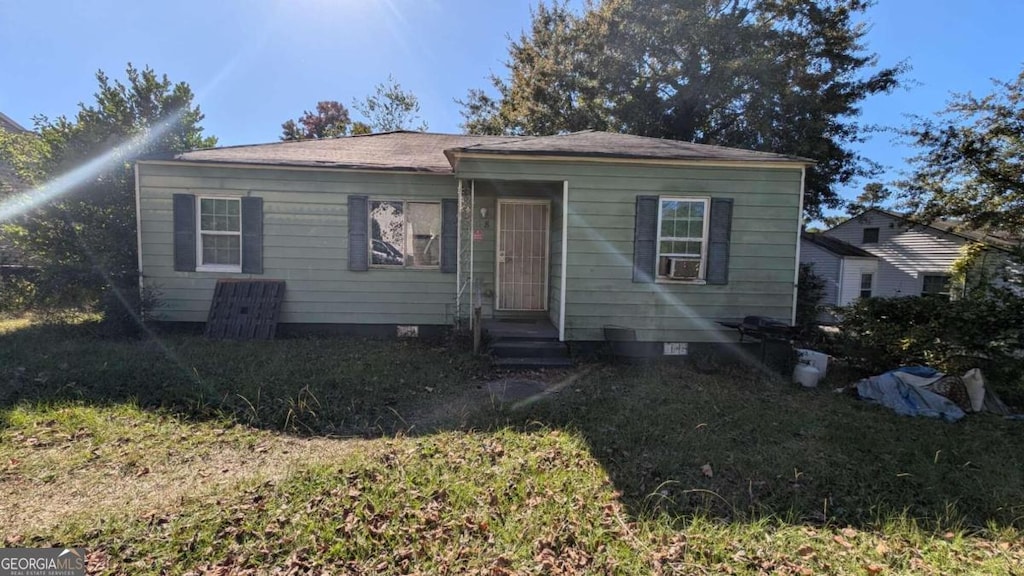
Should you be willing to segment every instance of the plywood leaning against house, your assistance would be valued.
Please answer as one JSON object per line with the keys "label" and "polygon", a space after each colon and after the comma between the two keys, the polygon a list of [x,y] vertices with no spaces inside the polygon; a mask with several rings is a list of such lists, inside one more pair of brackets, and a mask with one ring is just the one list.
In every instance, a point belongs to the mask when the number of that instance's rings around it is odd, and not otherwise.
{"label": "plywood leaning against house", "polygon": [[285,281],[219,280],[216,285],[206,325],[205,336],[211,339],[250,340],[270,340],[274,338],[285,291]]}

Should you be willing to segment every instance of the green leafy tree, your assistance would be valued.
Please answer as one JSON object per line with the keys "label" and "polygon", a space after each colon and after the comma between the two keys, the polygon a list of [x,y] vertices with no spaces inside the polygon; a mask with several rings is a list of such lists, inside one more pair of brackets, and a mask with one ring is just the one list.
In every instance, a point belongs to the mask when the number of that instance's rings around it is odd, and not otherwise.
{"label": "green leafy tree", "polygon": [[880,172],[879,166],[856,153],[850,146],[863,138],[864,130],[856,121],[864,98],[898,88],[905,65],[879,68],[877,57],[865,51],[863,15],[871,0],[594,0],[578,15],[562,0],[540,4],[534,11],[530,29],[510,44],[505,76],[491,75],[492,93],[472,89],[462,102],[465,131],[472,133],[551,134],[589,128],[798,155],[818,161],[808,170],[806,210],[812,217],[843,204],[836,189]]}
{"label": "green leafy tree", "polygon": [[420,108],[419,99],[412,92],[404,90],[390,74],[387,81],[376,85],[374,93],[361,100],[353,102],[353,108],[364,117],[364,121],[355,123],[353,132],[357,134],[364,133],[404,130],[412,130],[427,131],[427,125],[419,116]]}
{"label": "green leafy tree", "polygon": [[940,111],[935,119],[917,117],[911,126],[902,133],[921,152],[911,159],[914,169],[908,178],[898,183],[901,199],[909,210],[918,213],[926,222],[942,217],[960,220],[968,227],[979,230],[1003,231],[1018,239],[1024,236],[1024,70],[1010,82],[994,80],[995,91],[980,98],[967,93],[954,95],[944,110]]}
{"label": "green leafy tree", "polygon": [[[93,104],[81,104],[74,118],[62,116],[52,120],[40,116],[36,120],[40,152],[22,163],[19,173],[35,187],[16,199],[22,208],[6,220],[5,231],[8,238],[41,269],[36,287],[38,305],[54,307],[89,307],[99,304],[110,321],[129,318],[138,306],[134,161],[142,156],[171,154],[215,145],[216,139],[202,135],[202,112],[192,104],[194,94],[185,82],[174,83],[149,68],[139,69],[128,63],[125,82],[110,79],[103,71],[97,72],[98,90]],[[17,164],[18,160],[8,149],[0,149],[0,155]]]}
{"label": "green leafy tree", "polygon": [[282,124],[282,140],[314,139],[366,134],[399,130],[427,130],[427,124],[419,119],[420,106],[418,98],[411,92],[405,90],[390,75],[386,82],[376,85],[374,93],[361,100],[354,101],[353,108],[363,117],[359,120],[353,120],[347,108],[338,101],[318,101],[315,112],[305,111],[301,117],[296,120],[289,120]]}
{"label": "green leafy tree", "polygon": [[27,188],[41,180],[42,176],[40,169],[46,153],[46,147],[37,134],[30,132],[8,132],[0,129],[0,198],[6,197],[15,192],[22,192]]}
{"label": "green leafy tree", "polygon": [[849,215],[854,216],[873,208],[884,208],[893,195],[892,190],[880,182],[870,182],[864,186],[861,193],[851,202],[847,205],[846,210]]}
{"label": "green leafy tree", "polygon": [[315,112],[306,110],[297,120],[289,120],[283,123],[281,140],[285,141],[292,140],[330,138],[348,135],[352,127],[352,123],[348,109],[338,101],[321,101],[317,103]]}

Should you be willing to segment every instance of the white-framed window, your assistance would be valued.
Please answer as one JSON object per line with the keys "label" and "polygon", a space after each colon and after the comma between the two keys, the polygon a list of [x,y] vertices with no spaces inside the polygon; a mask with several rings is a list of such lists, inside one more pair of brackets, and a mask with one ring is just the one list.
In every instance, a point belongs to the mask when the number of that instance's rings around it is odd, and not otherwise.
{"label": "white-framed window", "polygon": [[868,228],[864,228],[862,232],[862,244],[877,244],[879,241],[880,229],[877,227],[872,227]]}
{"label": "white-framed window", "polygon": [[241,255],[242,245],[241,222],[241,199],[222,197],[198,197],[197,202],[197,271],[241,272]]}
{"label": "white-framed window", "polygon": [[370,200],[369,205],[369,237],[370,265],[375,267],[394,268],[415,268],[436,269],[440,267],[441,215],[441,204],[436,202],[401,201],[389,200]]}
{"label": "white-framed window", "polygon": [[705,278],[707,259],[707,244],[709,224],[709,198],[664,197],[659,200],[657,269],[656,276],[659,281],[699,282]]}
{"label": "white-framed window", "polygon": [[873,273],[861,273],[860,292],[860,298],[869,298],[872,296],[873,284]]}

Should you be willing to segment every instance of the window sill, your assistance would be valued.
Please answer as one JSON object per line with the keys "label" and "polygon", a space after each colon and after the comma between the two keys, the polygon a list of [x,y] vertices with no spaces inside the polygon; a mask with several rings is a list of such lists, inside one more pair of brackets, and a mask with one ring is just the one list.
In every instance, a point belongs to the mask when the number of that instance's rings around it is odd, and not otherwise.
{"label": "window sill", "polygon": [[655,282],[659,284],[684,285],[706,285],[707,281],[703,279],[695,280],[673,280],[665,278],[657,278]]}
{"label": "window sill", "polygon": [[375,265],[371,264],[368,269],[375,270],[392,270],[399,271],[403,270],[426,271],[440,271],[440,266],[433,266],[429,267],[423,266],[418,267],[416,266],[383,265]]}
{"label": "window sill", "polygon": [[207,272],[230,273],[241,273],[242,271],[240,266],[226,266],[206,265],[196,266],[195,272]]}

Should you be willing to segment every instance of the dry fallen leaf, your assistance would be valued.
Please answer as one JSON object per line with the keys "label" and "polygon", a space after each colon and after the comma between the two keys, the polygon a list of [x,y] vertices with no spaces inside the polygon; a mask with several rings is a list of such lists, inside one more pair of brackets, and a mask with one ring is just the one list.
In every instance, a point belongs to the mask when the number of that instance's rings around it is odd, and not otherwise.
{"label": "dry fallen leaf", "polygon": [[703,475],[709,478],[713,477],[713,472],[712,468],[709,464],[705,464],[700,467],[700,469]]}
{"label": "dry fallen leaf", "polygon": [[846,549],[852,549],[852,544],[847,541],[844,537],[840,535],[833,536],[833,541],[842,546]]}
{"label": "dry fallen leaf", "polygon": [[798,549],[796,553],[801,557],[806,558],[814,555],[815,551],[814,548],[808,545],[804,545]]}
{"label": "dry fallen leaf", "polygon": [[884,567],[878,564],[872,563],[865,567],[869,574],[879,574],[884,571]]}

